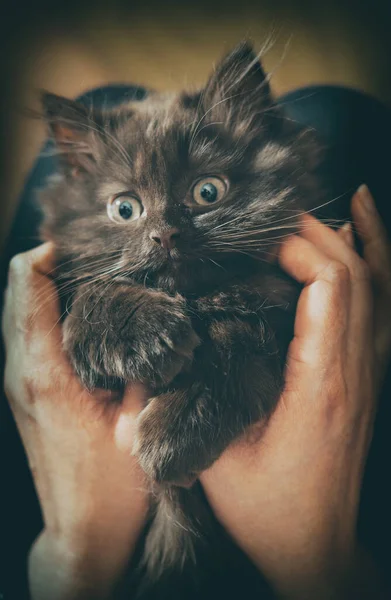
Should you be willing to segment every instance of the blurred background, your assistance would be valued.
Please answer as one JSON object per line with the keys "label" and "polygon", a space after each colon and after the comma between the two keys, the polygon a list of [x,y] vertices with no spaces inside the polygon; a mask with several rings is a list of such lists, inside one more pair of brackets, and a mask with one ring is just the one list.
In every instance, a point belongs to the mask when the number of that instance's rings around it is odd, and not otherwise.
{"label": "blurred background", "polygon": [[80,0],[22,3],[18,0],[2,2],[0,18],[0,53],[2,90],[0,115],[2,160],[0,214],[0,243],[4,239],[25,178],[35,159],[45,136],[43,123],[26,117],[26,108],[38,108],[38,90],[43,88],[72,98],[90,88],[110,82],[134,82],[158,89],[176,90],[188,86],[201,86],[217,59],[244,37],[251,38],[258,51],[267,39],[274,40],[264,59],[265,70],[273,71],[272,85],[277,95],[301,86],[316,83],[331,83],[352,86],[370,93],[391,106],[391,0],[329,0],[325,2],[306,0],[246,0],[228,1],[202,0],[190,2],[145,0],[141,2],[114,0],[107,2]]}

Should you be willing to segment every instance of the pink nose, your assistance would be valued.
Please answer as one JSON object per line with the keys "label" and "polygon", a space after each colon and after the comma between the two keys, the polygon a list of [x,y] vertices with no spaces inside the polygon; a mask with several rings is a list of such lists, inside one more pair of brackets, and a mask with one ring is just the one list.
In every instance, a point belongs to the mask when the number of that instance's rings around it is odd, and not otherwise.
{"label": "pink nose", "polygon": [[170,250],[175,247],[178,240],[180,236],[179,230],[176,228],[171,228],[171,229],[159,232],[153,231],[150,235],[150,239],[152,240],[166,250]]}

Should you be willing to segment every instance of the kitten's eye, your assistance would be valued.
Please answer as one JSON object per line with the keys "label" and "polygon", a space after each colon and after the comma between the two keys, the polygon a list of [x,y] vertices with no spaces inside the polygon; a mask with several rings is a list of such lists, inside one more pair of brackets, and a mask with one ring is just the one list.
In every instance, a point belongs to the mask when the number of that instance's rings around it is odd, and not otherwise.
{"label": "kitten's eye", "polygon": [[214,204],[220,201],[226,194],[228,190],[228,181],[219,177],[212,176],[203,179],[197,182],[193,189],[193,199],[197,204],[206,206]]}
{"label": "kitten's eye", "polygon": [[137,198],[130,196],[122,195],[116,197],[108,203],[107,208],[108,215],[111,220],[118,223],[123,223],[127,221],[133,221],[138,219],[141,215],[143,211],[143,206]]}

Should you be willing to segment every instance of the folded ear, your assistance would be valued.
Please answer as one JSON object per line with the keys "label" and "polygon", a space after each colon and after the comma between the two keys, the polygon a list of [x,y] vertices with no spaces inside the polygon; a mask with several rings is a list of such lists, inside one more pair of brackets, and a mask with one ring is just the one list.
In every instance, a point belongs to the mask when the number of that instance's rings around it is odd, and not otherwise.
{"label": "folded ear", "polygon": [[93,168],[95,163],[93,149],[93,142],[94,136],[99,128],[98,115],[89,113],[83,105],[75,101],[43,91],[41,98],[45,118],[49,126],[50,133],[56,145],[61,164],[67,173],[73,176],[79,175],[84,172],[90,172]]}
{"label": "folded ear", "polygon": [[250,131],[261,124],[264,111],[273,105],[268,79],[262,67],[259,57],[254,51],[250,43],[246,41],[240,44],[219,63],[204,89],[203,100],[203,109],[208,112],[208,121],[221,122],[229,127],[233,133],[238,132],[241,136],[245,130]]}

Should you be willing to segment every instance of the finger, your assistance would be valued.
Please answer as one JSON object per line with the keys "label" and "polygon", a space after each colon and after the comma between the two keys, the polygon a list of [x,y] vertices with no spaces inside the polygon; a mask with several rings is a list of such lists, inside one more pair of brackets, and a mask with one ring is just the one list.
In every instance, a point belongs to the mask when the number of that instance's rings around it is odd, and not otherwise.
{"label": "finger", "polygon": [[137,417],[146,405],[148,399],[151,395],[148,389],[140,383],[132,383],[126,387],[119,412],[117,423],[115,430],[115,440],[118,447],[124,450],[131,450],[132,443],[130,442],[135,438],[137,422]]}
{"label": "finger", "polygon": [[334,283],[336,270],[344,271],[346,276],[347,270],[343,263],[339,263],[331,258],[323,249],[303,236],[293,235],[281,246],[279,253],[279,262],[281,267],[296,280],[305,285],[309,285],[317,280]]}
{"label": "finger", "polygon": [[299,235],[309,241],[333,260],[347,268],[350,281],[351,293],[350,302],[349,331],[354,332],[353,336],[348,334],[349,349],[355,353],[363,344],[367,344],[373,331],[372,296],[370,281],[371,277],[368,266],[358,255],[353,247],[349,246],[337,233],[310,215],[304,215],[302,221],[303,227]]}
{"label": "finger", "polygon": [[49,276],[54,273],[56,267],[55,260],[54,245],[50,242],[40,245],[32,250],[19,254],[13,257],[10,262],[8,274],[8,279],[9,283],[13,283],[14,275],[18,275],[23,270],[33,271],[45,276]]}
{"label": "finger", "polygon": [[376,289],[375,302],[376,306],[375,315],[375,344],[377,359],[378,380],[380,385],[382,381],[388,364],[391,351],[391,322],[390,313],[391,291],[391,247],[386,230],[377,211],[373,198],[367,186],[363,184],[352,197],[352,213],[358,234],[363,243],[363,253],[370,270]]}
{"label": "finger", "polygon": [[10,262],[9,275],[9,286],[13,304],[12,309],[15,325],[18,330],[24,332],[28,340],[35,336],[39,336],[41,340],[47,339],[47,347],[53,350],[53,344],[58,345],[61,341],[61,328],[59,324],[60,319],[59,302],[57,291],[54,282],[42,273],[47,273],[53,268],[54,262],[51,244],[45,244],[36,249],[16,256]]}
{"label": "finger", "polygon": [[56,269],[56,264],[54,246],[50,241],[46,243],[42,244],[28,253],[33,269],[40,274],[45,276],[49,276],[53,274]]}
{"label": "finger", "polygon": [[349,247],[354,248],[354,238],[351,223],[348,222],[343,225],[337,232],[337,234]]}
{"label": "finger", "polygon": [[[335,231],[325,225],[311,215],[304,215],[302,218],[302,227],[300,231],[300,236],[314,244],[319,249],[332,259],[344,264],[348,267],[353,282],[360,282],[367,279],[367,270],[364,262],[353,249],[352,245],[347,244],[342,236]],[[344,234],[347,232],[345,228]]]}
{"label": "finger", "polygon": [[347,267],[341,263],[334,261],[311,242],[298,236],[291,236],[282,246],[279,253],[279,261],[282,268],[295,279],[304,284],[305,288],[300,295],[295,322],[295,337],[304,340],[307,348],[305,355],[316,358],[319,353],[319,348],[339,343],[346,327],[350,297],[350,282]]}
{"label": "finger", "polygon": [[135,381],[134,383],[128,385],[125,390],[122,401],[122,412],[126,412],[127,414],[132,415],[136,417],[146,405],[148,400],[152,395],[151,391],[144,385]]}
{"label": "finger", "polygon": [[352,213],[357,232],[363,243],[363,251],[364,257],[370,269],[372,277],[379,287],[391,295],[391,245],[388,239],[387,233],[376,208],[373,198],[367,186],[362,184],[352,198]]}

